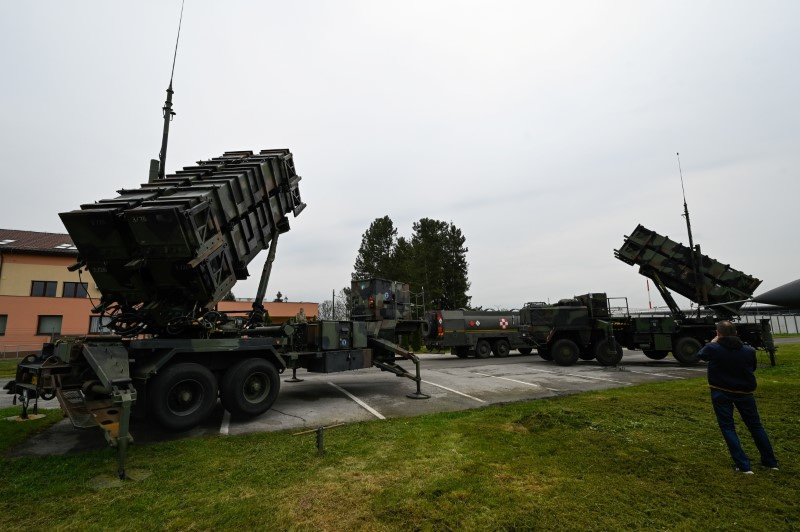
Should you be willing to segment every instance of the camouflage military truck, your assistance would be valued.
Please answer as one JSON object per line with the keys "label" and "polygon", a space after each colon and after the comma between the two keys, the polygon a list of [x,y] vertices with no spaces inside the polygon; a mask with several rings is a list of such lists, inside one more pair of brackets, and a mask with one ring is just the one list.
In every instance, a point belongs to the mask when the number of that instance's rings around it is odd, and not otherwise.
{"label": "camouflage military truck", "polygon": [[521,327],[519,312],[512,311],[437,310],[426,313],[423,328],[423,341],[429,350],[449,349],[451,353],[461,358],[472,356],[486,358],[493,354],[498,357],[506,357],[511,350],[517,350],[522,354],[530,354],[533,348],[525,328]]}
{"label": "camouflage military truck", "polygon": [[[79,252],[79,261],[71,269],[90,272],[102,295],[94,309],[113,334],[61,337],[45,344],[40,354],[23,359],[8,390],[22,401],[24,417],[31,401],[54,395],[77,428],[100,427],[110,443],[118,448],[119,476],[124,477],[124,454],[130,441],[129,422],[132,415],[171,430],[186,430],[199,424],[213,411],[218,399],[234,418],[254,417],[270,409],[280,392],[280,373],[301,368],[311,372],[335,372],[376,366],[416,381],[418,390],[409,397],[421,398],[418,358],[394,343],[396,336],[420,325],[407,319],[406,292],[388,299],[385,281],[359,283],[358,293],[377,305],[347,321],[308,321],[301,318],[282,325],[272,325],[262,303],[275,254],[278,237],[289,230],[288,214],[299,215],[306,205],[301,200],[292,154],[287,150],[233,151],[159,179],[153,179],[136,190],[121,190],[118,197],[99,201],[59,215]],[[247,264],[264,249],[269,250],[252,310],[241,315],[218,312],[214,307],[247,272]],[[414,376],[396,363],[407,358],[417,366]]]}
{"label": "camouflage military truck", "polygon": [[[697,354],[701,346],[715,337],[715,323],[722,319],[737,321],[739,308],[753,293],[760,284],[760,280],[736,270],[701,253],[699,244],[694,250],[646,228],[639,224],[630,236],[626,236],[622,247],[614,252],[616,258],[630,265],[639,265],[640,273],[652,281],[670,309],[668,316],[631,316],[628,311],[612,320],[617,341],[628,349],[640,349],[651,359],[664,359],[670,352],[683,366],[697,363]],[[758,349],[766,350],[773,358],[775,350],[769,320],[764,319],[757,323],[735,323],[741,340]],[[689,317],[679,307],[670,293],[669,288],[698,304],[698,313]]]}
{"label": "camouflage military truck", "polygon": [[567,366],[575,364],[579,359],[586,360],[596,359],[601,365],[608,366],[616,365],[622,357],[621,345],[616,344],[605,294],[590,293],[559,301],[554,305],[542,303],[526,303],[520,311],[521,324],[526,328],[526,334],[542,359],[555,361],[558,365]]}

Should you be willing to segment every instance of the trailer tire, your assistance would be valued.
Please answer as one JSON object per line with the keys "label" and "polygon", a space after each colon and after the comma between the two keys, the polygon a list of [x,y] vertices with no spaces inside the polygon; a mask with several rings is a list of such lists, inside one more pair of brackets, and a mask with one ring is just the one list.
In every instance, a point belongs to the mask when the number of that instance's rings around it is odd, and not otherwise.
{"label": "trailer tire", "polygon": [[576,343],[569,339],[562,338],[554,343],[550,352],[554,361],[561,366],[570,366],[576,363],[579,358],[579,349]]}
{"label": "trailer tire", "polygon": [[531,354],[533,350],[532,348],[523,347],[517,349],[518,351],[521,355],[529,355]]}
{"label": "trailer tire", "polygon": [[481,358],[488,358],[491,353],[491,346],[487,340],[482,339],[477,341],[475,349],[476,357]]}
{"label": "trailer tire", "polygon": [[647,350],[643,350],[643,354],[647,357],[654,360],[659,360],[663,359],[668,355],[669,351]]}
{"label": "trailer tire", "polygon": [[259,358],[249,358],[239,362],[226,371],[221,381],[221,390],[220,395],[223,406],[230,412],[233,417],[244,418],[257,416],[269,410],[277,398],[280,387],[280,381],[278,373],[274,365],[269,361]]}
{"label": "trailer tire", "polygon": [[149,389],[149,401],[150,411],[153,417],[160,425],[169,430],[176,431],[183,431],[192,428],[202,422],[212,411],[217,402],[218,386],[216,379],[209,369],[197,363],[178,363],[165,368],[153,377]]}
{"label": "trailer tire", "polygon": [[504,339],[500,339],[495,341],[492,350],[495,356],[500,357],[508,357],[510,350],[510,345],[508,341]]}
{"label": "trailer tire", "polygon": [[673,355],[681,365],[686,366],[696,365],[699,359],[698,359],[697,355],[702,346],[698,340],[691,337],[685,336],[676,340],[673,351]]}
{"label": "trailer tire", "polygon": [[459,358],[460,358],[464,359],[469,357],[469,348],[467,347],[457,347],[455,348],[454,349],[454,354]]}
{"label": "trailer tire", "polygon": [[601,339],[595,346],[595,352],[597,361],[604,366],[616,366],[621,361],[623,352],[620,344],[616,343],[616,349],[612,352],[609,351],[609,343],[608,339]]}

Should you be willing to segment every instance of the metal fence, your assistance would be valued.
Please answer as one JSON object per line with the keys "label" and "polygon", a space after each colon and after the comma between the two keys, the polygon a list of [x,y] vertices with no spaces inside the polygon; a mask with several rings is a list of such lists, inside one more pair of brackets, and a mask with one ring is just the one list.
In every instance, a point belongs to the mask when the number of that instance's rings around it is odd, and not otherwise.
{"label": "metal fence", "polygon": [[30,354],[39,353],[42,347],[42,342],[35,344],[10,344],[0,345],[0,360],[9,359],[15,359],[22,358]]}

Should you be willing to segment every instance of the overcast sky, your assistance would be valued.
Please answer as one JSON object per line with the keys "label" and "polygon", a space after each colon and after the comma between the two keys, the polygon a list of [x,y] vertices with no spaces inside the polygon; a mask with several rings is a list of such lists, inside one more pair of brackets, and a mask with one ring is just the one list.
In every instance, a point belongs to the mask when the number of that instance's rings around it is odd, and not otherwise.
{"label": "overcast sky", "polygon": [[[757,294],[800,277],[797,208],[800,195],[800,2],[794,1],[411,1],[186,1],[174,79],[174,110],[166,171],[170,172],[229,150],[288,148],[293,152],[306,208],[281,239],[267,297],[280,291],[292,300],[320,301],[348,283],[362,235],[374,219],[388,214],[403,236],[410,237],[413,222],[426,217],[452,222],[465,234],[473,305],[515,308],[527,301],[555,300],[590,291],[628,297],[632,306],[648,306],[645,278],[612,255],[638,223],[687,244],[677,155],[679,151],[695,240],[706,254],[764,281]],[[158,157],[162,126],[161,109],[169,80],[181,1],[0,1],[0,152],[1,156],[0,228],[65,233],[57,214],[146,182],[149,160]],[[250,265],[251,277],[233,288],[239,298],[255,295],[263,254]],[[654,291],[653,305],[664,304]]]}

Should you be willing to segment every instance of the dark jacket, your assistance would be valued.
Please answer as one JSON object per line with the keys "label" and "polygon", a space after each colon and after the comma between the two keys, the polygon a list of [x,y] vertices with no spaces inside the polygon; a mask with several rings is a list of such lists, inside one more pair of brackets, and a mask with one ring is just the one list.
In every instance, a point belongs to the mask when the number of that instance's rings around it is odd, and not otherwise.
{"label": "dark jacket", "polygon": [[754,372],[757,366],[757,361],[754,347],[745,346],[739,338],[734,336],[721,337],[717,342],[709,342],[698,352],[698,357],[702,360],[708,361],[707,377],[710,386],[724,391],[745,394],[753,393],[757,387]]}

